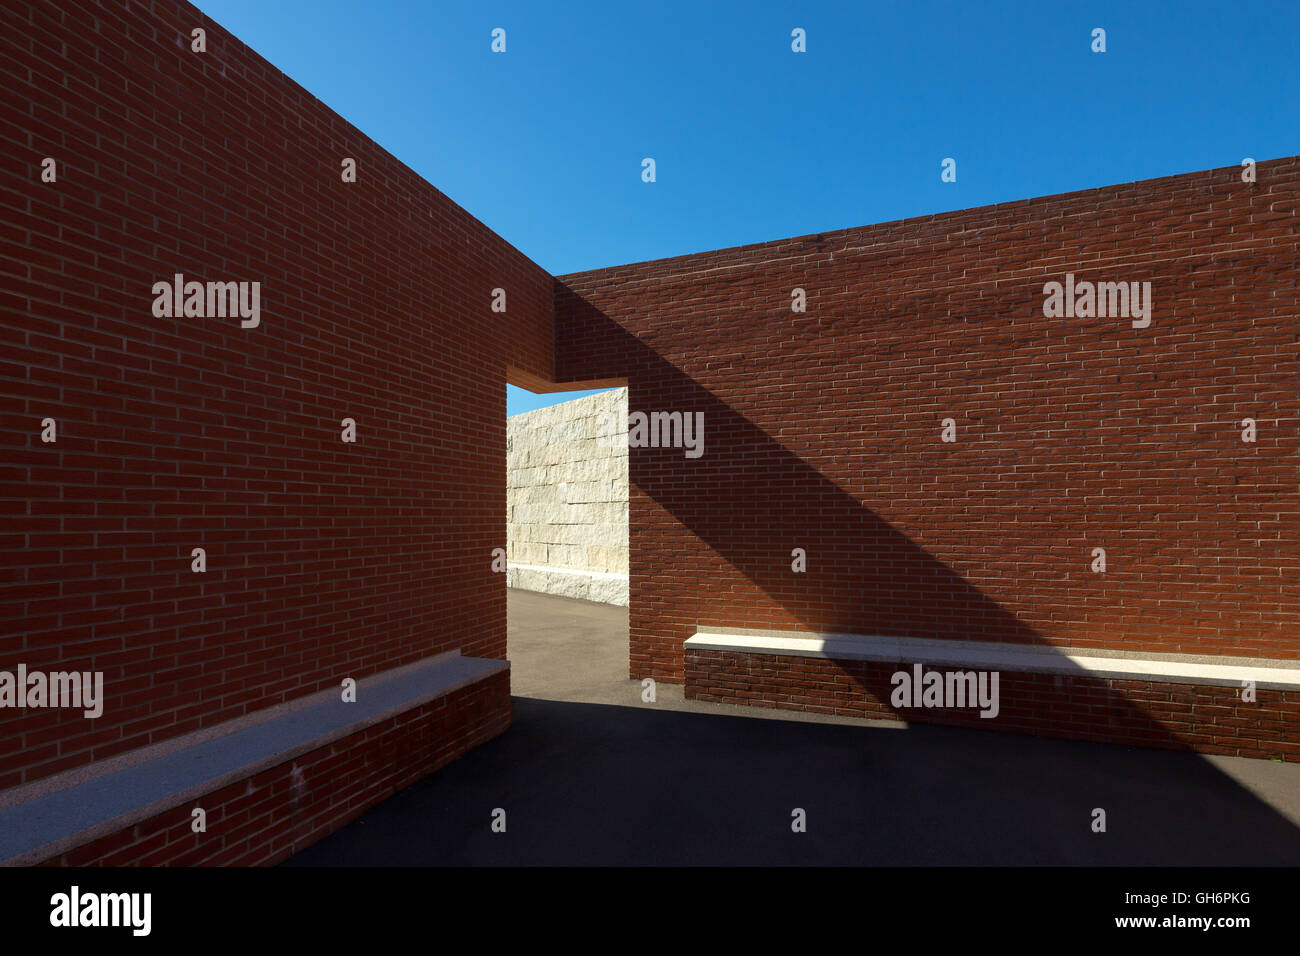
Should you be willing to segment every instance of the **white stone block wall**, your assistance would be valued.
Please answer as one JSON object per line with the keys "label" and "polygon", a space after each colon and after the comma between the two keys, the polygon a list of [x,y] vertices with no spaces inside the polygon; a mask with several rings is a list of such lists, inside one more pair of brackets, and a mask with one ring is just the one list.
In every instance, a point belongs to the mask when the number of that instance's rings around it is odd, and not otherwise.
{"label": "white stone block wall", "polygon": [[[510,417],[508,421],[508,514],[507,586],[628,606],[628,463],[626,442],[627,388],[619,388]],[[601,415],[613,416],[618,425],[612,431]],[[602,427],[606,443],[597,442]]]}

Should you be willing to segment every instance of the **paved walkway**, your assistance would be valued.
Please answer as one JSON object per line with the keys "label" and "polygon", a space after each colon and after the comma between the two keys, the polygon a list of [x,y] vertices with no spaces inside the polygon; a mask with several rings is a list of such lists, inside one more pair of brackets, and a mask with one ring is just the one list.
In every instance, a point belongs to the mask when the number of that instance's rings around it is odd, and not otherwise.
{"label": "paved walkway", "polygon": [[[656,704],[641,703],[639,682],[627,681],[626,610],[512,590],[509,638],[514,699],[514,726],[505,734],[369,811],[362,818],[291,859],[286,865],[626,864],[993,865],[1295,865],[1300,863],[1300,764],[1194,755],[938,727],[812,716],[684,701],[680,686],[658,685]],[[492,833],[489,825],[494,808],[506,809],[507,833]],[[792,809],[807,811],[807,833],[791,832]],[[1091,832],[1092,810],[1106,810],[1107,833]]]}

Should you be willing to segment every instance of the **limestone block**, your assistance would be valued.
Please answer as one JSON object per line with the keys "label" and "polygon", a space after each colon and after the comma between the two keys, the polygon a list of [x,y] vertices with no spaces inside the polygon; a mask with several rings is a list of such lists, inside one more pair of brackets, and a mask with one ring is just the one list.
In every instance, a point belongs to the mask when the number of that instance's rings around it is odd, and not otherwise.
{"label": "limestone block", "polygon": [[629,583],[626,577],[620,578],[602,578],[592,578],[588,587],[588,600],[622,606],[629,606]]}
{"label": "limestone block", "polygon": [[547,555],[547,550],[544,544],[528,542],[515,542],[507,551],[507,564],[512,563],[544,565]]}
{"label": "limestone block", "polygon": [[547,567],[565,567],[577,570],[586,566],[586,550],[577,545],[546,545],[546,561]]}

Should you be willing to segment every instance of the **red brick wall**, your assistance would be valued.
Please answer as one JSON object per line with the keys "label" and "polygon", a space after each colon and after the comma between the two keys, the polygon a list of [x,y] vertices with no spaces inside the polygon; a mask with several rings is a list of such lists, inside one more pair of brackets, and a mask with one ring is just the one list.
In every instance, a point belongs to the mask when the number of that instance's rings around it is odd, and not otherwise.
{"label": "red brick wall", "polygon": [[[703,411],[706,451],[694,461],[671,449],[633,448],[630,456],[631,676],[683,680],[683,642],[699,626],[770,627],[1185,652],[1300,658],[1300,347],[1297,219],[1300,158],[1260,163],[1256,185],[1242,183],[1236,167],[565,276],[557,280],[557,372],[560,380],[626,376],[631,410]],[[1149,329],[1134,329],[1128,319],[1049,319],[1043,317],[1043,285],[1069,273],[1085,281],[1152,281],[1155,312]],[[791,313],[793,288],[807,289],[808,313]],[[1240,422],[1258,420],[1258,443],[1242,443]],[[1093,547],[1107,549],[1107,573],[1090,571]],[[941,419],[957,421],[958,442],[940,442]],[[793,548],[807,549],[808,572],[791,572]]]}
{"label": "red brick wall", "polygon": [[[49,860],[46,865],[88,866],[159,865],[273,865],[310,845],[374,805],[507,729],[510,720],[508,671],[394,717],[290,761]],[[206,832],[192,832],[192,809],[202,807],[206,814]]]}
{"label": "red brick wall", "polygon": [[[58,710],[0,710],[0,788],[17,784],[459,646],[468,656],[505,657],[505,576],[490,572],[491,548],[505,545],[505,381],[507,365],[546,378],[552,373],[552,281],[547,274],[212,21],[184,2],[49,2],[0,5],[0,474],[0,668],[101,670],[106,674],[106,711],[96,722]],[[201,281],[260,281],[261,325],[244,330],[235,318],[154,318],[152,284],[176,273]],[[489,311],[495,287],[507,289],[507,314]],[[358,422],[356,444],[339,440],[344,416]],[[57,419],[58,443],[42,443],[40,422]],[[342,158],[358,160],[358,182],[341,181]],[[57,183],[40,181],[42,158],[57,160]],[[194,547],[207,549],[207,573],[190,571]],[[194,27],[207,30],[207,53],[190,51]]]}
{"label": "red brick wall", "polygon": [[[689,698],[709,702],[750,705],[859,718],[894,719],[998,731],[1227,755],[1300,761],[1300,692],[1257,690],[1254,701],[1243,701],[1240,688],[1005,672],[999,674],[999,710],[995,717],[981,717],[978,708],[896,708],[891,705],[892,675],[901,670],[911,674],[912,666],[877,662],[836,661],[812,658],[687,650],[685,667]],[[924,672],[970,669],[925,666]]]}

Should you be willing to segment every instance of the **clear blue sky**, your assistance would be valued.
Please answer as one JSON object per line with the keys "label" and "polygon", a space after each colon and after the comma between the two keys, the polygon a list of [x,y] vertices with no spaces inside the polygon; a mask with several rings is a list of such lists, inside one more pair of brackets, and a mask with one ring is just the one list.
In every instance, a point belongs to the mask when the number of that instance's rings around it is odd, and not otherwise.
{"label": "clear blue sky", "polygon": [[[798,3],[747,2],[489,2],[469,0],[198,0],[199,7],[552,274],[564,273],[1217,167],[1300,153],[1300,0],[1072,2],[1068,0]],[[572,396],[534,396],[511,388],[510,414]],[[940,182],[940,162],[957,159],[957,183]],[[642,158],[656,159],[657,183],[641,182]],[[794,27],[807,30],[807,53],[790,51]],[[507,52],[491,53],[491,30],[506,29]],[[1107,53],[1090,51],[1094,27],[1106,29]]]}

